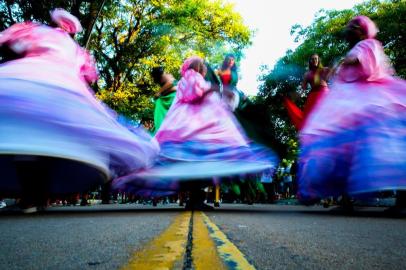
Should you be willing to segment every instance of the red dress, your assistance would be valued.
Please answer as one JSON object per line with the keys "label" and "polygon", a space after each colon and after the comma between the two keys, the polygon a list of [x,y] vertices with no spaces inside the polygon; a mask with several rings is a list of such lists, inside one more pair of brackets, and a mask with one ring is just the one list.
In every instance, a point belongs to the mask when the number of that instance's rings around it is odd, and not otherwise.
{"label": "red dress", "polygon": [[221,80],[224,86],[226,86],[230,85],[231,80],[232,78],[231,73],[229,74],[222,74],[220,77]]}
{"label": "red dress", "polygon": [[[314,77],[318,76],[322,77],[323,73],[319,75],[319,72],[311,71],[308,76],[307,81],[312,82],[312,89],[308,95],[307,99],[304,106],[302,111],[292,100],[288,98],[284,98],[284,106],[286,107],[289,116],[293,124],[297,130],[301,130],[304,125],[306,120],[308,116],[322,98],[329,90],[327,85],[314,85],[316,80],[322,80]],[[324,69],[320,72],[324,73],[325,71]]]}
{"label": "red dress", "polygon": [[301,130],[305,123],[307,117],[313,109],[319,102],[324,95],[328,92],[328,86],[323,86],[316,90],[311,91],[308,96],[305,105],[302,111],[293,101],[288,98],[284,98],[284,104],[288,112],[290,118],[293,124],[297,130]]}

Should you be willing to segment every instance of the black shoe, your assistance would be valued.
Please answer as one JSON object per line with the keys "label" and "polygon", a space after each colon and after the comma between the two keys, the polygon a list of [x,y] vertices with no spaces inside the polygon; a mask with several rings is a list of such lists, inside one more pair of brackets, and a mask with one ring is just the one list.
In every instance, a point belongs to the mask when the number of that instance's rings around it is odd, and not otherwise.
{"label": "black shoe", "polygon": [[320,199],[309,199],[305,200],[299,200],[300,203],[306,206],[312,206],[319,203],[320,201]]}
{"label": "black shoe", "polygon": [[353,214],[354,212],[354,208],[352,207],[346,207],[340,206],[336,206],[329,210],[329,212],[340,214],[345,214],[343,215],[349,214]]}
{"label": "black shoe", "polygon": [[389,215],[391,216],[395,216],[399,217],[402,216],[406,216],[406,207],[401,207],[403,206],[394,205],[396,206],[392,206],[384,210],[384,213]]}
{"label": "black shoe", "polygon": [[349,196],[345,195],[343,195],[341,201],[340,200],[340,205],[343,209],[345,211],[349,212],[353,212],[354,210],[354,205],[353,201]]}
{"label": "black shoe", "polygon": [[82,199],[80,205],[81,206],[86,206],[90,205],[88,201],[86,199]]}
{"label": "black shoe", "polygon": [[208,205],[203,203],[192,204],[186,203],[185,209],[188,210],[195,210],[206,211],[210,211],[214,210],[214,207]]}

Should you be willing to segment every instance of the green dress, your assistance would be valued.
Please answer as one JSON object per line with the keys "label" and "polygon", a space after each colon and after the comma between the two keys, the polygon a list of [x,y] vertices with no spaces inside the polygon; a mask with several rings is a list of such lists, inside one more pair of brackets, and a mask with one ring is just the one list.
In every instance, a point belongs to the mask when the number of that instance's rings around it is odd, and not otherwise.
{"label": "green dress", "polygon": [[176,90],[165,95],[161,95],[160,97],[155,100],[154,117],[154,127],[153,134],[155,134],[159,129],[159,128],[163,121],[168,111],[171,106],[176,95]]}

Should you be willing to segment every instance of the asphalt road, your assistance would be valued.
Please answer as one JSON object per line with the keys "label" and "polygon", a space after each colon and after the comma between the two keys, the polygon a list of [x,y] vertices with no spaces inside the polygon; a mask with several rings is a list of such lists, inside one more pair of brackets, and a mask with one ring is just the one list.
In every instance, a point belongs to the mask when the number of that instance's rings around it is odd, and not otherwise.
{"label": "asphalt road", "polygon": [[258,269],[405,269],[406,263],[406,218],[387,218],[383,212],[384,208],[360,208],[352,215],[338,213],[331,209],[324,209],[318,206],[313,207],[293,206],[271,206],[255,205],[251,207],[243,207],[237,210],[233,207],[217,212],[207,213],[212,221],[217,224],[233,243],[237,245],[240,249]]}
{"label": "asphalt road", "polygon": [[[204,212],[211,222],[216,225],[239,250],[250,264],[257,269],[404,269],[406,262],[406,217],[391,217],[383,214],[383,208],[360,208],[352,215],[347,215],[317,206],[311,207],[275,205],[223,205],[214,211]],[[100,205],[81,207],[51,207],[46,212],[27,215],[10,212],[0,212],[0,269],[118,269],[127,264],[134,256],[134,252],[142,250],[151,240],[155,239],[171,225],[177,217],[186,212],[175,205],[153,207],[140,205],[119,205]],[[193,249],[198,250],[200,243],[193,243]]]}

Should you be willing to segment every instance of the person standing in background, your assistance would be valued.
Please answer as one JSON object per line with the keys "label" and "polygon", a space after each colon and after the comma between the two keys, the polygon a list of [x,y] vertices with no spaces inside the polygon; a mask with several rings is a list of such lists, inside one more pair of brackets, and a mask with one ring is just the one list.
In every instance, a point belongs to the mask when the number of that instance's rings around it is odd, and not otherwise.
{"label": "person standing in background", "polygon": [[176,95],[176,85],[177,83],[175,79],[171,74],[165,73],[162,67],[154,67],[151,74],[155,83],[159,85],[160,87],[159,91],[155,93],[154,97],[155,101],[154,116],[154,125],[152,130],[154,134],[158,131],[168,111],[171,106]]}
{"label": "person standing in background", "polygon": [[289,97],[284,97],[284,104],[288,112],[290,118],[293,124],[297,130],[301,129],[305,123],[307,117],[318,103],[329,90],[327,83],[330,72],[329,68],[323,67],[320,58],[318,54],[312,54],[309,59],[308,66],[308,71],[304,74],[304,78],[300,88],[306,91],[309,84],[311,88],[309,93],[305,104],[302,111]]}

